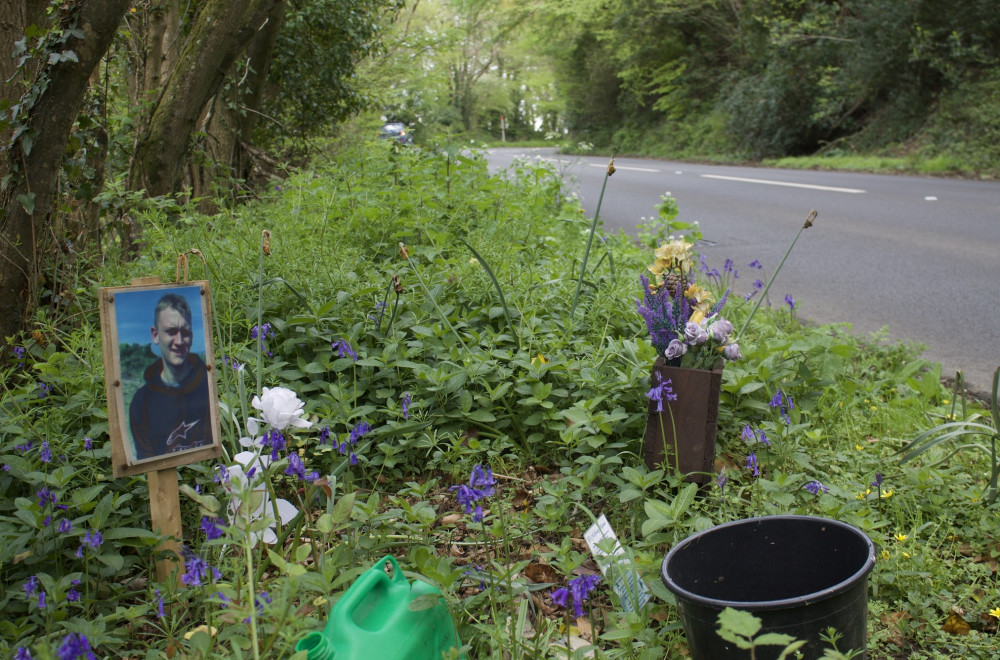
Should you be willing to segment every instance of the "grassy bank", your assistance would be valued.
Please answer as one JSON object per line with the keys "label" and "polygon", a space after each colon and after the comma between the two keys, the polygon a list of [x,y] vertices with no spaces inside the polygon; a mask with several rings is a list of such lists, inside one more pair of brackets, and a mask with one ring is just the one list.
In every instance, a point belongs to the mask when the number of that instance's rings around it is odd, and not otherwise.
{"label": "grassy bank", "polygon": [[[79,314],[39,319],[33,335],[17,339],[4,353],[0,455],[0,651],[24,648],[45,659],[83,636],[99,656],[292,657],[297,640],[324,625],[331,606],[360,574],[389,553],[409,572],[441,590],[469,657],[565,657],[565,639],[606,657],[684,657],[686,644],[674,604],[657,577],[665,551],[686,536],[725,521],[781,513],[827,516],[858,526],[877,544],[877,562],[869,580],[869,658],[993,657],[1000,604],[996,589],[997,504],[988,505],[990,454],[945,443],[901,465],[899,451],[933,423],[984,412],[957,404],[940,383],[940,371],[900,346],[864,341],[836,326],[808,327],[777,299],[763,306],[741,338],[742,359],[724,368],[716,461],[725,483],[697,492],[668,470],[648,470],[640,458],[655,351],[634,305],[651,252],[623,235],[598,234],[586,259],[590,222],[566,198],[556,174],[537,162],[490,179],[483,158],[455,150],[396,149],[388,145],[341,144],[338,155],[289,177],[257,203],[208,216],[148,208],[141,217],[146,245],[139,261],[108,260],[82,289]],[[192,262],[191,279],[208,279],[212,289],[224,459],[181,468],[183,533],[190,553],[182,579],[157,583],[153,565],[161,539],[149,530],[146,478],[113,478],[95,290],[152,274],[173,282],[178,253],[200,249],[206,263]],[[600,514],[606,514],[654,595],[638,613],[628,612],[605,580],[590,592],[577,619],[551,597],[573,579],[600,573],[581,536]],[[308,427],[285,427],[279,444],[253,404],[260,387],[290,389],[301,400]],[[733,288],[724,314],[739,328],[753,305],[752,286],[721,264],[708,264],[704,284],[718,297]],[[298,513],[278,526],[268,506],[257,515],[239,502],[285,500]],[[477,466],[490,469],[497,485],[463,492]],[[654,244],[679,228],[665,221],[647,230]],[[236,460],[248,448],[273,459],[265,464]],[[253,540],[273,526],[276,544]],[[771,239],[785,246],[796,229]]]}

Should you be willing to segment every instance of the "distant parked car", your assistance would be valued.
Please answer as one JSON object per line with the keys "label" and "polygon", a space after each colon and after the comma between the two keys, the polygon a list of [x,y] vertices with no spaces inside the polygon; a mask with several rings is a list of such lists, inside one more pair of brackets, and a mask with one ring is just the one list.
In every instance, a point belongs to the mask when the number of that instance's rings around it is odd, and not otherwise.
{"label": "distant parked car", "polygon": [[412,133],[408,131],[403,123],[398,123],[394,122],[384,124],[379,130],[379,138],[393,140],[404,145],[413,145],[413,140]]}

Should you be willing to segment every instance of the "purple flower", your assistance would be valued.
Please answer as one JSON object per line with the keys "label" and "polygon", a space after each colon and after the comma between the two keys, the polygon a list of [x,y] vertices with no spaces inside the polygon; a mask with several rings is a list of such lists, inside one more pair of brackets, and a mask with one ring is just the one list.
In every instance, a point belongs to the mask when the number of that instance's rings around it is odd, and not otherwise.
{"label": "purple flower", "polygon": [[551,597],[554,603],[562,607],[567,607],[567,602],[571,596],[574,609],[574,613],[576,617],[582,617],[584,613],[582,607],[584,603],[588,598],[590,593],[595,589],[601,578],[597,575],[583,575],[569,581],[569,588],[561,588],[553,590]]}
{"label": "purple flower", "polygon": [[38,381],[39,393],[39,398],[44,398],[51,393],[52,389],[50,385],[43,381]]}
{"label": "purple flower", "polygon": [[351,466],[355,466],[358,464],[358,460],[357,456],[355,452],[351,452],[349,456],[349,463]]}
{"label": "purple flower", "polygon": [[478,463],[472,470],[468,485],[464,484],[452,486],[449,490],[457,491],[456,498],[457,502],[464,507],[467,514],[473,513],[473,522],[482,522],[484,517],[483,510],[478,502],[486,497],[494,495],[496,482],[490,468],[483,469]]}
{"label": "purple flower", "polygon": [[74,588],[70,588],[67,593],[66,598],[67,602],[78,602],[80,599],[80,593]]}
{"label": "purple flower", "polygon": [[85,437],[83,441],[84,447],[85,450],[89,451],[93,449],[93,445],[92,440],[90,437]]}
{"label": "purple flower", "polygon": [[19,451],[22,455],[29,450],[30,450],[33,445],[33,441],[29,440],[28,442],[20,444],[15,446],[15,449]]}
{"label": "purple flower", "polygon": [[75,555],[79,558],[83,557],[84,548],[88,547],[96,550],[103,542],[103,537],[102,533],[98,531],[92,532],[87,530]]}
{"label": "purple flower", "polygon": [[671,386],[671,379],[667,379],[649,390],[647,397],[652,401],[657,401],[657,412],[663,412],[663,401],[673,401],[677,400],[677,394],[674,393]]}
{"label": "purple flower", "polygon": [[408,419],[409,415],[409,407],[411,403],[411,396],[409,392],[404,392],[401,398],[402,413],[404,420]]}
{"label": "purple flower", "polygon": [[709,326],[709,332],[712,338],[716,343],[725,344],[731,334],[734,330],[732,323],[725,319],[719,318]]}
{"label": "purple flower", "polygon": [[356,445],[357,441],[373,429],[367,422],[362,421],[355,425],[355,426],[350,433],[349,440],[352,445]]}
{"label": "purple flower", "polygon": [[289,454],[289,464],[285,471],[285,475],[294,476],[301,480],[312,482],[319,478],[319,473],[315,471],[306,474],[305,466],[298,454],[294,452]]}
{"label": "purple flower", "polygon": [[742,359],[739,346],[736,342],[724,345],[723,350],[723,357],[730,361],[736,361]]}
{"label": "purple flower", "polygon": [[60,522],[58,527],[58,531],[62,534],[66,534],[70,532],[73,528],[72,524],[70,520],[64,518]]}
{"label": "purple flower", "polygon": [[87,660],[95,660],[95,657],[90,648],[89,641],[86,636],[81,633],[70,633],[63,638],[62,643],[57,652],[58,660],[77,660],[80,658]]}
{"label": "purple flower", "polygon": [[696,346],[702,344],[708,340],[709,336],[704,327],[697,323],[689,321],[685,325],[685,340],[688,344]]}
{"label": "purple flower", "polygon": [[717,485],[720,490],[724,493],[724,488],[728,482],[728,478],[726,475],[724,467],[719,473],[717,477]]}
{"label": "purple flower", "polygon": [[283,435],[279,430],[272,428],[262,437],[262,445],[271,448],[271,460],[278,460],[279,456],[279,451],[284,449],[286,446],[286,441]]}
{"label": "purple flower", "polygon": [[22,586],[26,594],[26,598],[30,599],[34,596],[38,589],[39,585],[39,581],[36,575],[31,575],[28,579]]}
{"label": "purple flower", "polygon": [[158,589],[154,589],[154,593],[157,601],[157,612],[160,619],[165,619],[164,606],[163,599]]}
{"label": "purple flower", "polygon": [[27,647],[19,646],[15,651],[14,660],[33,660],[31,653]]}
{"label": "purple flower", "polygon": [[828,492],[829,488],[825,486],[820,482],[816,480],[814,480],[805,485],[805,489],[814,495],[820,492]]}
{"label": "purple flower", "polygon": [[214,540],[220,538],[224,535],[224,523],[217,517],[202,516],[200,528],[205,534],[207,540]]}
{"label": "purple flower", "polygon": [[794,310],[796,304],[794,299],[791,294],[786,294],[784,300],[785,303],[789,306],[791,310]]}
{"label": "purple flower", "polygon": [[670,341],[664,354],[666,360],[670,361],[678,359],[686,353],[688,349],[687,345],[683,342],[675,338]]}
{"label": "purple flower", "polygon": [[38,594],[38,605],[39,609],[46,609],[46,593],[44,590],[40,590]]}
{"label": "purple flower", "polygon": [[752,472],[753,476],[760,476],[760,471],[758,461],[755,453],[750,453],[746,458],[746,468]]}
{"label": "purple flower", "polygon": [[350,357],[354,362],[358,362],[358,356],[349,342],[345,339],[342,338],[331,344],[331,348],[337,351],[339,357],[342,358]]}
{"label": "purple flower", "polygon": [[225,465],[220,463],[216,467],[215,473],[213,476],[213,480],[215,483],[224,485],[229,483],[231,478],[228,470]]}
{"label": "purple flower", "polygon": [[883,475],[877,472],[875,475],[875,480],[870,484],[876,488],[880,488],[883,480]]}
{"label": "purple flower", "polygon": [[264,605],[266,604],[270,604],[273,602],[268,592],[264,591],[259,593],[255,599],[257,610],[259,615],[263,615]]}
{"label": "purple flower", "polygon": [[40,460],[44,463],[51,462],[52,456],[50,449],[49,441],[43,441],[41,446],[40,455]]}
{"label": "purple flower", "polygon": [[202,586],[202,579],[208,575],[210,568],[206,561],[185,547],[183,551],[185,563],[185,574],[181,576],[181,582],[189,586]]}
{"label": "purple flower", "polygon": [[321,430],[319,436],[319,444],[324,446],[328,444],[331,432],[328,426],[324,426]]}
{"label": "purple flower", "polygon": [[39,500],[39,506],[43,508],[49,503],[54,504],[57,502],[57,498],[47,486],[40,489],[37,493]]}
{"label": "purple flower", "polygon": [[755,269],[761,269],[762,267],[761,262],[760,264],[759,260],[756,259],[754,260],[748,264],[748,267]]}

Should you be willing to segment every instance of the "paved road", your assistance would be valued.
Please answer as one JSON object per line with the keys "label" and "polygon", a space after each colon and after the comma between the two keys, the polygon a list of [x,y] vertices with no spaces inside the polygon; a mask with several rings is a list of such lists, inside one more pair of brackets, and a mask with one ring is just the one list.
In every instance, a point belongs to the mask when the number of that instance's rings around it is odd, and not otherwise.
{"label": "paved road", "polygon": [[[671,192],[677,200],[682,221],[698,220],[708,244],[700,248],[711,264],[721,270],[725,258],[732,258],[743,274],[739,286],[750,287],[748,263],[757,258],[771,273],[811,209],[819,211],[816,225],[803,234],[771,289],[771,303],[780,304],[787,292],[796,299],[798,317],[822,323],[849,322],[856,334],[866,335],[888,327],[889,337],[926,346],[923,356],[942,365],[944,377],[962,369],[971,388],[986,393],[1000,359],[1000,183],[933,178],[704,165],[653,160],[617,158],[616,173],[609,179],[600,215],[606,230],[633,233],[641,218],[654,216],[662,193]],[[556,162],[591,218],[594,214],[608,158],[559,156],[552,149],[490,149],[489,160],[493,170],[504,168],[517,157],[541,158]]]}

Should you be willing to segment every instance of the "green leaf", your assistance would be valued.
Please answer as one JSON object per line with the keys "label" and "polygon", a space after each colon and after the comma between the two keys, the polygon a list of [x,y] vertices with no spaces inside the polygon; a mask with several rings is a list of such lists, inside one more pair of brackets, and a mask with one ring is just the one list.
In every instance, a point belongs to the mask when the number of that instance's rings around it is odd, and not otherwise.
{"label": "green leaf", "polygon": [[[747,639],[752,639],[760,630],[762,626],[761,620],[748,612],[727,607],[719,615],[717,620],[722,630],[728,631]],[[748,646],[740,648],[750,648]]]}
{"label": "green leaf", "polygon": [[411,611],[415,612],[427,610],[437,606],[441,602],[442,598],[439,594],[425,594],[417,597],[410,601],[408,608]]}
{"label": "green leaf", "polygon": [[[35,192],[18,195],[17,199],[21,204],[27,214],[33,214],[35,206],[35,194]],[[22,139],[22,144],[26,150],[26,155],[30,150],[30,138],[26,136],[26,137]]]}

